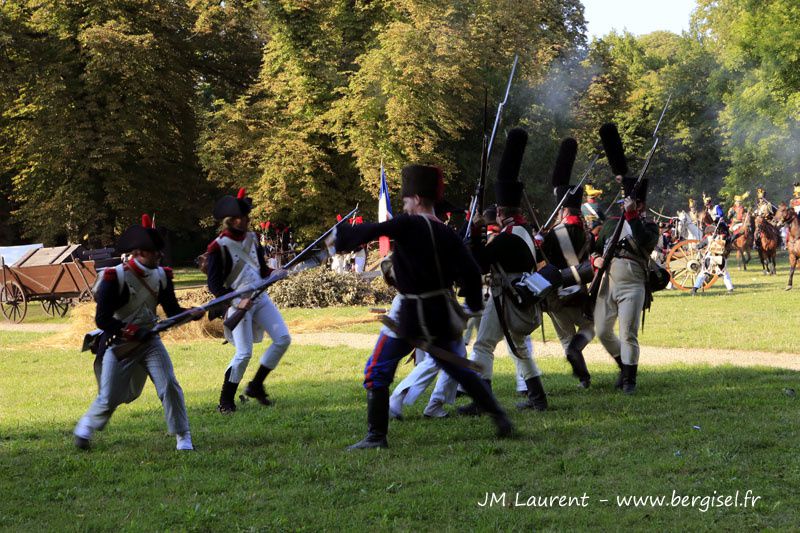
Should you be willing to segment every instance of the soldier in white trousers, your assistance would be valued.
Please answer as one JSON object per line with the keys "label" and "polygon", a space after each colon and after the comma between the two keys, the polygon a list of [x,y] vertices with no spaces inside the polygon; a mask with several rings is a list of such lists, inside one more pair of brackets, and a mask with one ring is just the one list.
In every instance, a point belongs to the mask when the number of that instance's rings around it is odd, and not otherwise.
{"label": "soldier in white trousers", "polygon": [[[150,218],[145,215],[141,226],[132,226],[121,236],[117,245],[117,251],[132,252],[130,259],[114,268],[106,269],[95,296],[97,304],[96,323],[103,332],[98,343],[95,371],[98,379],[98,395],[74,429],[75,445],[82,449],[90,448],[94,432],[103,430],[119,405],[132,402],[140,396],[148,375],[153,382],[158,396],[162,403],[169,433],[176,435],[176,449],[181,450],[193,450],[183,392],[175,376],[171,359],[158,336],[150,334],[149,330],[157,320],[155,309],[160,304],[169,317],[185,311],[176,301],[171,270],[158,266],[164,242],[152,226]],[[135,342],[140,344],[127,353],[117,353],[123,342]],[[194,313],[195,318],[200,318],[204,312],[197,308]]]}
{"label": "soldier in white trousers", "polygon": [[699,289],[701,289],[705,283],[708,275],[716,264],[717,271],[721,273],[724,284],[728,294],[732,294],[734,290],[733,284],[727,268],[728,244],[731,237],[727,224],[720,219],[715,229],[713,235],[705,235],[698,246],[707,250],[704,255],[702,267],[696,278],[695,283],[691,291],[692,296],[696,295]]}
{"label": "soldier in white trousers", "polygon": [[[235,353],[226,370],[218,407],[219,412],[225,415],[236,411],[235,397],[236,391],[252,356],[253,344],[261,342],[265,331],[273,341],[261,356],[259,367],[244,391],[244,395],[254,399],[264,406],[272,405],[272,401],[267,394],[264,385],[264,380],[276,367],[290,345],[291,339],[286,325],[280,313],[267,294],[263,292],[257,299],[244,298],[233,301],[228,314],[235,312],[235,308],[248,310],[241,322],[231,331],[225,328],[225,337],[235,348]],[[263,251],[254,233],[249,231],[249,213],[253,204],[242,188],[236,197],[226,196],[219,200],[214,208],[214,218],[223,221],[223,231],[207,248],[207,270],[209,291],[218,297],[268,277],[272,271],[265,264]]]}

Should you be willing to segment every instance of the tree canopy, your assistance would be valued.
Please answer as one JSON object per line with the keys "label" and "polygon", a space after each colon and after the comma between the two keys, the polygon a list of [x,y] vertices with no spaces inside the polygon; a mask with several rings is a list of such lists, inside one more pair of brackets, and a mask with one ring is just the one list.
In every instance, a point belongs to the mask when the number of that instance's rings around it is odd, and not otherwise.
{"label": "tree canopy", "polygon": [[[576,176],[597,149],[599,125],[613,119],[619,126],[634,173],[641,166],[664,103],[671,96],[671,106],[660,128],[661,146],[651,166],[651,206],[671,211],[704,192],[726,199],[760,184],[774,198],[785,198],[799,175],[800,66],[796,46],[800,33],[800,6],[793,0],[699,0],[690,31],[678,35],[662,31],[640,36],[612,33],[588,42],[582,4],[577,0],[226,0],[24,0],[0,3],[0,239],[107,244],[142,212],[155,213],[157,222],[187,235],[211,226],[210,210],[217,196],[247,186],[257,206],[254,216],[292,226],[299,237],[308,238],[358,201],[367,206],[377,197],[380,163],[384,164],[397,205],[400,167],[411,162],[430,162],[445,168],[450,201],[466,206],[478,175],[486,96],[490,126],[516,53],[520,62],[490,164],[495,168],[509,127],[521,125],[531,134],[522,173],[532,200],[544,211],[554,203],[548,182],[560,139],[573,135],[581,143]],[[600,162],[591,177],[597,185],[615,192],[607,166]]]}

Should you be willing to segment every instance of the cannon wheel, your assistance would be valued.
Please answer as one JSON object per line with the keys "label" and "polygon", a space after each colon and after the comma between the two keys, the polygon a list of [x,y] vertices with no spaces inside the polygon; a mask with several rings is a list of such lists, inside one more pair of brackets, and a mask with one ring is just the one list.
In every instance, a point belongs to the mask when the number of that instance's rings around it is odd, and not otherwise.
{"label": "cannon wheel", "polygon": [[[701,269],[703,254],[695,248],[699,241],[694,239],[680,241],[670,249],[665,263],[669,272],[673,286],[685,291],[691,289],[694,285],[697,276]],[[718,278],[716,274],[712,276],[707,276],[706,280],[702,288],[705,290],[714,284]]]}
{"label": "cannon wheel", "polygon": [[0,310],[7,320],[16,323],[21,323],[25,318],[27,311],[27,300],[23,289],[20,284],[15,281],[7,281],[0,291]]}
{"label": "cannon wheel", "polygon": [[53,317],[57,316],[64,317],[69,309],[70,302],[68,300],[56,298],[41,300],[42,309],[50,316]]}

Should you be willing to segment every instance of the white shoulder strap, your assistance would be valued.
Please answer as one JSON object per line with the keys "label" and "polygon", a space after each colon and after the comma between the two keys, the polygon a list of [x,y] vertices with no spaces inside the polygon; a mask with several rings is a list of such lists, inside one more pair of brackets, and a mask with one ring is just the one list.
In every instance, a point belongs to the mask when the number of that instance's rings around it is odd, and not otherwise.
{"label": "white shoulder strap", "polygon": [[513,226],[511,232],[513,234],[517,236],[523,240],[527,245],[532,256],[535,260],[536,256],[534,243],[530,234],[526,228],[522,226]]}
{"label": "white shoulder strap", "polygon": [[563,255],[569,266],[577,266],[580,262],[574,249],[566,227],[564,224],[559,224],[553,228]]}

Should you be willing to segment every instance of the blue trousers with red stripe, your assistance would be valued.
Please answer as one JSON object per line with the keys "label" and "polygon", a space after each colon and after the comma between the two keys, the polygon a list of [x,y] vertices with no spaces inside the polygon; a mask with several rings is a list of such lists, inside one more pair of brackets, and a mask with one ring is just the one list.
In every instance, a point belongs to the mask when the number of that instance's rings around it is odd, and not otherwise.
{"label": "blue trousers with red stripe", "polygon": [[[389,387],[394,377],[398,364],[403,358],[411,353],[414,347],[405,340],[391,337],[381,332],[374,349],[366,364],[364,372],[364,388],[369,389],[375,389]],[[499,407],[486,386],[477,373],[469,369],[460,367],[448,362],[436,359],[436,363],[455,380],[460,383],[470,396],[478,400],[479,404],[487,403],[487,411],[493,412]],[[436,346],[455,354],[466,358],[466,351],[462,340],[457,339],[450,341],[433,341]]]}

